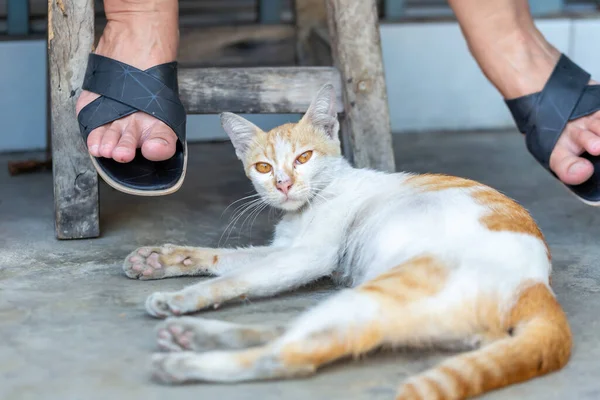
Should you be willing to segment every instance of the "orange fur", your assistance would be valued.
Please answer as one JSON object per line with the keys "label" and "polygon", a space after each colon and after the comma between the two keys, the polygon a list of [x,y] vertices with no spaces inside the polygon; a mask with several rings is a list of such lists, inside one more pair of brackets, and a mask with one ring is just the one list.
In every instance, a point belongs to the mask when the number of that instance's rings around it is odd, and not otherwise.
{"label": "orange fur", "polygon": [[531,216],[524,208],[514,201],[506,196],[490,188],[484,187],[473,192],[473,198],[480,204],[486,206],[489,210],[488,214],[481,218],[481,222],[489,229],[493,231],[510,231],[520,233],[528,234],[544,240],[544,236]]}
{"label": "orange fur", "polygon": [[[340,155],[341,151],[339,145],[327,139],[323,133],[316,131],[311,124],[303,120],[297,123],[288,123],[277,127],[267,132],[261,131],[257,132],[254,139],[254,143],[249,154],[247,163],[248,167],[266,158],[271,159],[275,159],[275,140],[279,137],[289,141],[294,151],[300,147],[310,146],[310,149],[318,153],[335,156]],[[293,177],[293,171],[286,171],[290,177]]]}
{"label": "orange fur", "polygon": [[457,177],[438,174],[424,174],[410,177],[406,179],[405,183],[421,190],[430,192],[451,189],[470,189],[475,201],[485,207],[489,210],[487,214],[481,217],[480,221],[489,229],[493,231],[508,231],[526,234],[536,237],[543,241],[546,246],[548,257],[551,260],[551,253],[549,248],[541,231],[535,221],[527,211],[523,207],[513,200],[494,189],[475,181]]}
{"label": "orange fur", "polygon": [[[569,361],[572,344],[572,337],[566,316],[554,296],[544,284],[531,282],[522,290],[515,304],[503,319],[501,325],[496,327],[493,320],[488,326],[510,332],[509,336],[501,337],[475,351],[459,355],[444,362],[439,366],[412,379],[400,388],[397,400],[426,399],[414,389],[419,387],[422,392],[438,392],[439,386],[432,387],[431,376],[443,376],[445,385],[452,389],[435,398],[439,400],[462,399],[479,395],[499,388],[518,383],[553,372],[562,368]],[[438,375],[431,375],[434,370]]]}
{"label": "orange fur", "polygon": [[[173,250],[165,254],[159,254],[159,261],[162,265],[171,266],[177,265],[181,268],[190,268],[198,266],[207,266],[216,264],[218,260],[218,256],[213,251],[195,248],[179,247],[175,247]],[[190,263],[183,263],[187,261]]]}
{"label": "orange fur", "polygon": [[434,258],[430,256],[421,256],[412,259],[382,274],[360,286],[358,290],[372,294],[390,297],[397,301],[407,301],[434,295],[442,289],[447,277],[447,268]]}
{"label": "orange fur", "polygon": [[440,174],[422,174],[413,176],[406,179],[405,183],[424,191],[431,192],[452,189],[465,189],[483,185],[475,181],[457,177]]}
{"label": "orange fur", "polygon": [[380,344],[383,338],[383,332],[380,325],[376,324],[371,324],[368,326],[358,327],[358,326],[341,333],[332,330],[315,335],[307,340],[297,343],[293,343],[286,346],[281,350],[281,359],[286,367],[293,367],[310,365],[315,368],[328,363],[342,357],[349,355],[358,356],[375,348]]}

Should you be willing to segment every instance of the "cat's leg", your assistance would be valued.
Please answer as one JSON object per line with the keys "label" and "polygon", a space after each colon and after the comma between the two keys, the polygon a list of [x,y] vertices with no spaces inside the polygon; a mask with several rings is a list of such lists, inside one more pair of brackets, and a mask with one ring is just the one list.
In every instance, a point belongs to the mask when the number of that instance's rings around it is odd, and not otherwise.
{"label": "cat's leg", "polygon": [[261,259],[250,263],[243,268],[233,270],[225,275],[198,283],[176,292],[157,292],[148,297],[146,304],[146,309],[151,316],[164,317],[189,313],[235,299],[250,297],[265,297],[293,289],[313,281],[321,277],[330,275],[335,267],[336,249],[293,248],[285,250],[276,251]]}
{"label": "cat's leg", "polygon": [[383,338],[376,322],[379,314],[379,305],[368,296],[353,290],[344,290],[301,316],[289,326],[288,330],[280,337],[264,345],[243,350],[213,351],[202,353],[183,352],[173,353],[161,353],[153,355],[153,373],[155,378],[163,382],[176,383],[197,381],[228,382],[298,377],[313,374],[318,366],[345,355],[362,353],[379,345]]}
{"label": "cat's leg", "polygon": [[430,258],[416,258],[392,270],[387,273],[354,289],[341,292],[298,318],[281,337],[262,346],[236,351],[212,351],[198,354],[186,352],[180,353],[157,354],[152,358],[155,377],[160,380],[172,383],[196,381],[236,382],[241,381],[296,377],[312,374],[321,366],[341,358],[360,355],[383,345],[419,345],[443,342],[464,341],[465,347],[476,346],[477,324],[471,319],[452,321],[461,315],[451,315],[445,305],[434,300],[446,286],[447,268]]}
{"label": "cat's leg", "polygon": [[199,352],[220,349],[241,349],[264,344],[275,339],[284,333],[286,327],[282,326],[240,324],[196,317],[173,317],[166,320],[157,327],[157,344],[161,349],[169,351],[180,351],[189,350]]}
{"label": "cat's leg", "polygon": [[169,244],[156,247],[140,247],[126,257],[123,267],[125,274],[132,279],[149,280],[180,276],[221,275],[238,268],[243,267],[277,250],[273,247],[254,247],[238,249],[220,249],[180,246]]}

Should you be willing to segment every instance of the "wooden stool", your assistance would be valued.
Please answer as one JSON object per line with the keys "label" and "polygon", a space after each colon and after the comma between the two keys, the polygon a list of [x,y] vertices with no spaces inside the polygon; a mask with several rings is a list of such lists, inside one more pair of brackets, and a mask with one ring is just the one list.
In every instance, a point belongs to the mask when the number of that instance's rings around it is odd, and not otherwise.
{"label": "wooden stool", "polygon": [[[326,83],[332,83],[338,91],[338,99],[344,154],[358,167],[367,167],[387,171],[395,169],[377,15],[376,0],[326,0],[330,41],[334,67],[312,66],[269,68],[180,68],[179,73],[180,97],[189,114],[215,114],[225,111],[240,113],[304,113],[319,88]],[[80,134],[75,112],[75,104],[80,93],[89,52],[92,51],[94,39],[94,1],[87,0],[49,1],[48,34],[52,144],[56,234],[59,239],[91,238],[99,236],[98,177],[90,161],[86,147]]]}

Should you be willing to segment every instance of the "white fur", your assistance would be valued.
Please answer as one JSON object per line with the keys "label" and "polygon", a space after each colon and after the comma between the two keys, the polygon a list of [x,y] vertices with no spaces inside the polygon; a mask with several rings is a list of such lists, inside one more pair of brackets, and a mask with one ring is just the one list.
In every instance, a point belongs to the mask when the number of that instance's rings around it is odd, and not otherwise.
{"label": "white fur", "polygon": [[[226,268],[215,266],[214,273],[222,276],[201,282],[174,293],[155,293],[146,301],[149,314],[160,316],[192,312],[204,307],[243,296],[254,297],[271,296],[329,275],[353,288],[417,256],[430,253],[450,270],[442,292],[432,298],[424,300],[410,310],[431,317],[417,329],[403,337],[389,337],[391,343],[418,342],[421,337],[442,342],[464,339],[464,344],[471,346],[477,337],[458,337],[437,320],[447,310],[475,300],[482,295],[492,295],[507,308],[515,298],[518,286],[527,280],[547,284],[551,266],[547,257],[545,244],[538,238],[520,233],[491,231],[479,221],[490,210],[474,199],[473,192],[482,188],[459,188],[427,192],[404,182],[412,175],[403,173],[391,174],[351,167],[344,159],[315,153],[303,167],[292,206],[280,196],[276,196],[273,182],[257,172],[248,175],[266,202],[287,211],[277,226],[272,244],[267,248],[241,250],[245,255],[236,259],[236,251],[221,253],[220,260]],[[366,295],[353,291],[344,291],[298,318],[275,344],[275,348],[333,328],[339,328],[340,334],[351,334],[353,326],[363,326],[378,320],[383,312],[377,303]],[[241,371],[228,353],[212,353],[199,360],[188,361],[216,380],[232,380],[224,377],[230,372],[242,380],[262,377],[258,372]],[[305,118],[320,124],[330,124],[333,111],[331,91],[320,92]],[[278,175],[299,155],[290,153],[291,145],[278,138],[273,165]],[[251,257],[253,251],[260,252],[260,257]],[[229,117],[238,126],[241,121]],[[219,379],[217,369],[225,375]],[[335,134],[329,140],[338,141]]]}

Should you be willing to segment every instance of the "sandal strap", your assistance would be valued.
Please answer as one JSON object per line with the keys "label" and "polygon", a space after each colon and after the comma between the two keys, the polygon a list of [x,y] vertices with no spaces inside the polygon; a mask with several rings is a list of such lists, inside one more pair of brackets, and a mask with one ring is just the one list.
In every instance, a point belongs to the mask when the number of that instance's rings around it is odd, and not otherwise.
{"label": "sandal strap", "polygon": [[80,129],[86,139],[90,132],[100,126],[136,112],[141,111],[153,116],[167,124],[175,133],[181,143],[185,143],[186,137],[186,114],[185,109],[178,96],[177,63],[173,62],[155,66],[144,71],[113,59],[92,53],[89,58],[82,89],[99,94],[100,97],[89,104],[80,111],[78,118]]}

